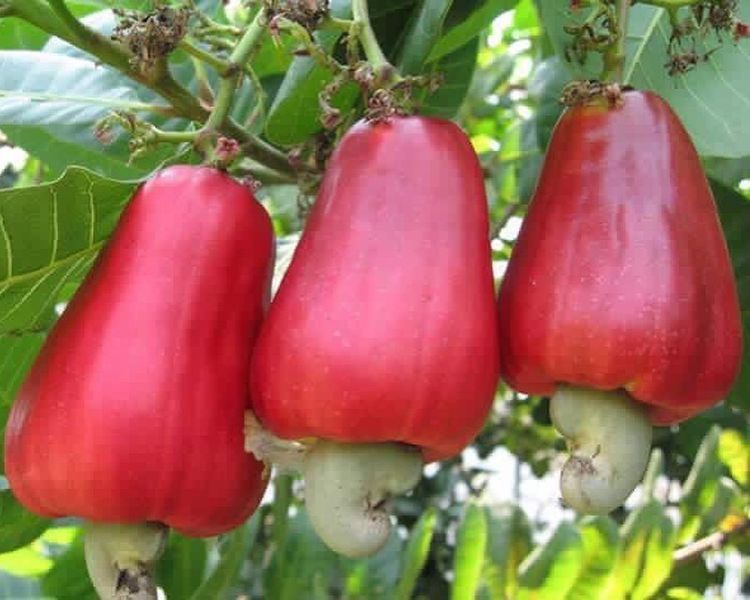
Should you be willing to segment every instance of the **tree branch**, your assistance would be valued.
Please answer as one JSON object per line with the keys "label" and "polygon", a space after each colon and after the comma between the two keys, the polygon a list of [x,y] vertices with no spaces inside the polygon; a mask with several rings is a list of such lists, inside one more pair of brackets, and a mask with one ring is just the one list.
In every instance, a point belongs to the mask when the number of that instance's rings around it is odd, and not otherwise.
{"label": "tree branch", "polygon": [[[112,67],[163,97],[170,102],[178,116],[201,123],[209,119],[209,113],[190,92],[174,79],[165,64],[147,74],[130,66],[131,55],[124,47],[82,24],[69,11],[62,0],[8,0],[6,5],[12,16],[18,17],[50,34],[60,38],[96,57],[99,61]],[[222,133],[239,141],[248,156],[259,162],[285,174],[294,174],[285,154],[245,130],[233,120],[227,119],[219,129]]]}
{"label": "tree branch", "polygon": [[690,562],[698,558],[705,552],[711,550],[718,550],[728,543],[731,537],[750,533],[750,517],[740,521],[731,528],[725,531],[717,531],[705,537],[695,541],[681,548],[674,552],[673,559],[675,565],[682,565]]}

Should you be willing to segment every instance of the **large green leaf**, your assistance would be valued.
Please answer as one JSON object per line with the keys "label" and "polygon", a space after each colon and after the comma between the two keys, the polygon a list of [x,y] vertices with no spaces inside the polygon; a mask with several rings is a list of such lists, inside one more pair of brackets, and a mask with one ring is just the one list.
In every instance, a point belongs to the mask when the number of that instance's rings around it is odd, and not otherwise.
{"label": "large green leaf", "polygon": [[705,171],[709,178],[726,186],[733,189],[744,179],[750,177],[750,156],[737,159],[732,159],[708,157],[704,158],[703,163]]}
{"label": "large green leaf", "polygon": [[7,18],[0,18],[0,50],[9,49],[22,49],[37,50],[41,48],[48,39],[48,35],[39,29],[19,19],[6,17]]}
{"label": "large green leaf", "polygon": [[199,586],[203,580],[207,559],[207,545],[205,540],[198,538],[188,538],[172,531],[164,552],[157,562],[156,569],[156,579],[158,586],[163,588],[169,600],[188,600]]}
{"label": "large green leaf", "polygon": [[[278,48],[270,36],[266,37],[252,64],[257,76],[261,77],[284,71],[288,65],[291,47],[283,44]],[[126,143],[127,139],[124,135],[106,148],[113,161],[119,160],[127,167],[136,168],[140,174],[149,171],[174,152],[174,146],[166,144],[160,149],[136,160],[131,164]],[[164,105],[166,101],[150,90],[138,84],[116,71],[107,69],[108,77],[128,91],[135,100],[129,103],[119,101],[135,113],[142,103]],[[169,55],[170,74],[189,91],[198,88],[195,69],[189,56],[178,48]],[[258,102],[258,97],[252,84],[245,78],[241,86],[235,90],[230,116],[243,123]],[[78,59],[88,63],[92,60],[91,55],[71,44],[58,38],[52,38],[43,48],[43,52]],[[108,37],[116,25],[116,18],[111,9],[105,9],[86,16],[82,21],[88,27]],[[185,121],[177,119],[167,119],[154,114],[145,114],[148,120],[165,130],[185,128]],[[219,84],[219,75],[211,68],[204,70],[209,84],[215,90]],[[98,168],[97,164],[77,163],[114,177],[125,177],[119,173]],[[209,13],[222,8],[218,1],[202,2]],[[105,147],[95,144],[94,151],[100,151]],[[253,129],[261,128],[260,118]],[[203,47],[206,52],[215,53],[211,48]],[[148,1],[142,8],[150,9]],[[116,164],[119,169],[123,164]]]}
{"label": "large green leaf", "polygon": [[[48,39],[48,34],[20,19],[14,18],[0,18],[0,49],[18,49],[37,50],[41,48]],[[66,5],[73,14],[80,17],[101,9],[103,3],[97,0],[67,0]]]}
{"label": "large green leaf", "polygon": [[563,110],[563,106],[559,101],[563,88],[569,79],[569,75],[562,59],[556,55],[539,63],[534,72],[529,85],[529,93],[531,97],[537,104],[537,109],[534,115],[538,145],[540,149],[545,150],[549,142],[553,129]]}
{"label": "large green leaf", "polygon": [[119,74],[97,63],[92,59],[39,51],[7,50],[0,52],[0,127],[16,143],[40,159],[54,172],[60,172],[69,165],[77,164],[116,178],[136,178],[146,174],[173,152],[173,148],[166,147],[130,164],[126,136],[121,135],[111,144],[103,144],[95,137],[94,130],[97,122],[115,109],[141,113],[145,108],[143,97],[153,99],[154,95],[142,90],[139,97],[136,84]]}
{"label": "large green leaf", "polygon": [[257,538],[261,522],[261,514],[260,510],[246,523],[225,536],[223,540],[220,559],[209,576],[194,592],[191,596],[192,600],[222,600],[229,597],[229,592],[237,577],[250,549]]}
{"label": "large green leaf", "polygon": [[97,600],[98,597],[89,579],[85,561],[83,534],[81,531],[62,555],[57,557],[52,568],[42,577],[42,589],[47,595],[60,600]]}
{"label": "large green leaf", "polygon": [[[669,18],[665,10],[637,4],[631,8],[628,29],[625,82],[638,88],[653,90],[666,99],[674,108],[690,133],[701,155],[720,157],[739,157],[750,155],[750,120],[744,118],[750,108],[750,79],[745,75],[750,69],[750,53],[745,39],[734,45],[726,35],[720,49],[712,53],[707,61],[688,73],[674,78],[669,76],[665,67],[667,59],[666,47],[670,34]],[[574,18],[569,8],[570,3],[557,0],[538,0],[543,22],[557,52],[561,57],[571,38],[562,29]],[[596,56],[580,68],[571,64],[571,75],[581,78],[597,77],[600,72],[601,61]],[[750,19],[750,0],[740,0],[741,18],[746,21]],[[710,47],[718,46],[719,42],[713,39],[707,42]],[[587,14],[586,10],[580,10],[578,19]]]}
{"label": "large green leaf", "polygon": [[517,596],[518,600],[557,600],[566,596],[576,583],[584,554],[584,548],[581,535],[573,524],[564,521],[558,527],[551,538],[544,544],[540,545],[524,560],[519,569],[519,578],[520,588]]}
{"label": "large green leaf", "polygon": [[[747,233],[750,229],[750,202],[734,190],[716,182],[711,182],[719,214],[733,263],[740,302],[745,340],[750,340],[750,246],[747,242]],[[745,342],[741,373],[728,397],[728,402],[750,413],[750,343]]]}
{"label": "large green leaf", "polygon": [[724,466],[719,460],[718,448],[720,429],[714,425],[709,431],[705,437],[699,449],[693,466],[684,484],[683,493],[681,501],[681,511],[683,515],[683,521],[680,534],[680,541],[684,542],[690,540],[698,533],[703,516],[715,504],[718,481]]}
{"label": "large green leaf", "polygon": [[269,565],[264,571],[264,587],[266,596],[278,600],[295,600],[299,598],[314,600],[321,597],[320,586],[325,584],[324,573],[329,573],[332,567],[339,562],[338,556],[324,545],[313,529],[305,512],[300,510],[289,522],[287,534],[281,547],[277,548]]}
{"label": "large green leaf", "polygon": [[502,600],[515,597],[518,585],[517,578],[518,567],[532,549],[531,527],[525,514],[521,508],[513,504],[501,504],[487,509],[488,538],[487,545],[487,560],[485,570],[485,580],[492,600]]}
{"label": "large green leaf", "polygon": [[[346,598],[353,600],[393,600],[394,589],[399,579],[400,568],[403,557],[403,543],[397,532],[393,530],[385,546],[374,555],[363,560],[355,560],[343,558],[339,558],[346,573]],[[329,594],[326,589],[327,585],[325,578],[315,575],[313,580],[312,593],[317,594],[320,600],[327,600]]]}
{"label": "large green leaf", "polygon": [[133,184],[112,181],[80,168],[70,168],[61,178],[52,183],[28,188],[0,190],[0,356],[4,354],[3,348],[15,346],[19,334],[46,329],[54,320],[54,306],[66,284],[73,284],[82,278],[116,223],[122,208],[133,190]]}
{"label": "large green leaf", "polygon": [[437,0],[429,1],[423,0],[410,25],[400,55],[398,62],[399,71],[404,75],[420,74],[423,65],[430,52],[443,29],[443,23],[452,4],[452,0]]}
{"label": "large green leaf", "polygon": [[[319,65],[310,57],[296,57],[292,62],[270,109],[267,119],[265,133],[272,142],[283,145],[290,145],[303,142],[311,135],[320,130],[322,126],[319,120],[320,112],[318,96],[323,89],[333,78],[333,74]],[[336,95],[334,104],[341,109],[351,107],[357,94],[356,86],[347,85]],[[315,34],[316,41],[327,51],[331,51],[341,36],[340,32],[323,31]],[[331,15],[340,18],[351,18],[351,3],[347,0],[334,0],[331,4]]]}
{"label": "large green leaf", "polygon": [[617,559],[620,548],[619,532],[616,523],[607,517],[590,517],[584,519],[579,526],[579,531],[583,545],[582,559],[577,579],[566,596],[569,600],[606,598],[607,585],[613,567]]}
{"label": "large green leaf", "polygon": [[750,483],[750,441],[750,436],[745,435],[741,432],[734,430],[726,430],[721,433],[719,444],[719,456],[721,461],[726,465],[735,481],[742,486],[747,487]]}
{"label": "large green leaf", "polygon": [[621,529],[622,549],[609,582],[608,597],[617,598],[631,598],[635,600],[650,598],[669,576],[672,564],[672,553],[676,543],[676,533],[673,523],[665,513],[665,507],[655,500],[651,500],[631,513]]}
{"label": "large green leaf", "polygon": [[412,530],[403,558],[403,564],[397,586],[393,595],[396,600],[409,600],[412,596],[417,580],[427,560],[431,543],[437,520],[437,514],[435,509],[431,507],[422,514]]}
{"label": "large green leaf", "polygon": [[50,523],[49,519],[44,519],[26,510],[15,498],[9,490],[0,490],[0,553],[11,551],[26,545],[43,533]]}
{"label": "large green leaf", "polygon": [[465,0],[454,2],[448,17],[448,22],[451,26],[442,36],[432,49],[429,58],[434,61],[461,48],[487,28],[492,21],[500,14],[513,8],[519,0]]}
{"label": "large green leaf", "polygon": [[696,537],[701,538],[714,533],[723,526],[725,519],[735,517],[743,519],[746,507],[746,503],[742,491],[734,481],[727,477],[721,477],[718,481],[711,505],[702,515],[701,526],[697,533]]}
{"label": "large green leaf", "polygon": [[[321,129],[318,94],[334,78],[330,71],[319,66],[310,57],[296,57],[292,63],[270,109],[266,126],[266,135],[272,142],[283,145],[299,144]],[[435,39],[434,30],[440,20],[441,12],[434,3],[424,3],[422,14],[415,17],[417,25],[425,23],[420,18],[424,16],[429,23],[430,33],[422,32],[417,40],[403,34],[410,18],[415,0],[389,0],[372,4],[370,12],[379,43],[390,60],[395,60],[401,50],[409,56],[407,70],[412,70]],[[449,117],[454,115],[466,92],[476,60],[477,48],[476,36],[471,36],[468,42],[447,56],[432,61],[425,70],[444,72],[447,81],[441,90],[426,100],[422,112]],[[353,107],[358,95],[358,88],[352,84],[346,84],[334,97],[334,105],[345,112]],[[321,31],[315,35],[321,46],[329,51],[333,49],[340,36],[339,32]],[[333,0],[331,10],[336,17],[349,18],[352,12],[349,0]]]}
{"label": "large green leaf", "polygon": [[463,517],[458,529],[454,560],[454,578],[451,596],[452,600],[470,600],[474,599],[480,584],[484,563],[487,540],[487,518],[484,508],[479,506],[474,502],[469,502],[466,506]]}
{"label": "large green leaf", "polygon": [[695,560],[675,565],[668,580],[663,585],[663,595],[657,596],[666,600],[704,600],[703,591],[715,585],[714,589],[720,589],[724,580],[725,570],[718,565],[712,565],[711,571],[707,567],[704,560]]}
{"label": "large green leaf", "polygon": [[435,93],[428,95],[422,93],[421,113],[446,118],[453,118],[461,105],[467,93],[476,65],[479,46],[479,38],[474,38],[460,48],[436,61],[429,63],[427,70],[432,73],[440,73],[443,77],[443,83]]}
{"label": "large green leaf", "polygon": [[655,448],[651,451],[651,455],[642,482],[642,495],[645,501],[652,500],[655,496],[655,492],[658,481],[664,474],[664,452],[659,448]]}

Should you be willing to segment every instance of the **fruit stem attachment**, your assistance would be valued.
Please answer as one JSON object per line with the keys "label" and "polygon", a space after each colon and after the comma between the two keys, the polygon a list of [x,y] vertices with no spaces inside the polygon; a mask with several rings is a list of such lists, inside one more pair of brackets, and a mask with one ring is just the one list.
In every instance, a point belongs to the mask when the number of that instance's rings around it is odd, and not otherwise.
{"label": "fruit stem attachment", "polygon": [[98,595],[104,600],[157,600],[157,591],[152,572],[153,565],[163,550],[169,531],[165,525],[158,523],[119,524],[88,522],[85,528],[84,537],[85,559],[90,578]]}
{"label": "fruit stem attachment", "polygon": [[622,504],[641,480],[648,464],[652,438],[652,429],[645,406],[637,402],[623,390],[607,391],[571,387],[560,385],[551,400],[550,413],[554,427],[567,439],[571,456],[563,467],[560,484],[563,501],[578,512],[590,514],[606,514]]}
{"label": "fruit stem attachment", "polygon": [[352,0],[352,10],[357,34],[368,61],[369,61],[373,70],[377,73],[383,69],[387,69],[390,65],[381,48],[374,33],[369,16],[367,0]]}
{"label": "fruit stem attachment", "polygon": [[388,540],[391,530],[389,499],[394,495],[404,493],[416,485],[422,473],[422,456],[417,448],[395,443],[373,443],[355,444],[318,441],[306,454],[303,469],[305,480],[305,499],[308,514],[313,527],[324,542],[335,551],[349,557],[369,556],[382,548]]}
{"label": "fruit stem attachment", "polygon": [[616,0],[615,5],[615,11],[616,21],[614,25],[615,31],[615,38],[610,46],[606,50],[603,55],[604,67],[602,74],[602,80],[611,83],[623,83],[625,59],[626,61],[625,45],[628,17],[631,0]]}
{"label": "fruit stem attachment", "polygon": [[301,473],[305,480],[305,499],[308,516],[315,531],[330,548],[339,553],[351,557],[361,557],[374,554],[387,542],[391,529],[389,500],[393,496],[407,492],[417,484],[421,476],[423,462],[420,450],[416,447],[394,442],[370,443],[342,443],[325,440],[308,440],[302,442],[279,439],[263,427],[251,411],[246,411],[244,424],[245,450],[254,454],[258,460],[273,464],[284,470],[293,470]]}

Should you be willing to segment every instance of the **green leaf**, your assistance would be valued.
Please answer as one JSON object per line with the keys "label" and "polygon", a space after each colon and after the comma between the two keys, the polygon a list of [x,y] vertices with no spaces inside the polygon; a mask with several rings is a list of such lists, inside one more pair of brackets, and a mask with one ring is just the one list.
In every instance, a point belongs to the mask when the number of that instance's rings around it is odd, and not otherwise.
{"label": "green leaf", "polygon": [[62,55],[54,53],[17,50],[0,51],[0,128],[16,143],[40,159],[54,172],[60,172],[71,163],[85,166],[97,172],[122,179],[141,177],[173,153],[173,148],[166,147],[130,164],[127,136],[121,135],[112,144],[103,145],[94,135],[95,124],[114,109],[127,110],[137,113],[144,110],[143,98],[154,99],[154,95],[144,89],[138,94],[137,85],[123,76],[97,63],[93,59]]}
{"label": "green leaf", "polygon": [[287,71],[293,59],[293,50],[297,44],[292,36],[282,32],[279,36],[277,40],[269,36],[266,37],[257,51],[252,58],[251,65],[256,76],[261,79],[269,76],[283,73]]}
{"label": "green leaf", "polygon": [[83,533],[81,531],[64,553],[57,557],[52,567],[42,578],[42,589],[45,594],[59,600],[97,600],[98,597],[89,579],[85,561]]}
{"label": "green leaf", "polygon": [[0,355],[6,343],[13,344],[17,335],[46,329],[55,319],[53,308],[66,284],[79,281],[91,265],[97,253],[114,227],[122,208],[134,189],[132,184],[111,181],[79,168],[69,168],[62,177],[53,183],[33,187],[0,191]]}
{"label": "green leaf", "polygon": [[276,550],[268,568],[263,571],[265,595],[276,600],[296,600],[300,598],[313,599],[323,573],[328,573],[339,561],[338,556],[324,545],[312,528],[305,512],[301,511],[289,520],[288,529],[283,545]]}
{"label": "green leaf", "polygon": [[487,520],[485,510],[474,502],[469,502],[466,506],[463,517],[459,525],[453,565],[454,577],[451,596],[452,600],[472,600],[475,596],[480,584],[487,542]]}
{"label": "green leaf", "polygon": [[259,510],[247,523],[234,530],[222,538],[221,558],[216,566],[209,576],[191,596],[192,600],[222,600],[229,597],[229,590],[234,583],[246,558],[258,535],[261,523],[261,514]]}
{"label": "green leaf", "polygon": [[537,102],[537,110],[534,116],[537,127],[537,137],[539,148],[546,149],[554,127],[558,120],[564,108],[560,101],[561,93],[569,78],[567,70],[559,57],[553,56],[538,64],[529,86],[529,94]]}
{"label": "green leaf", "polygon": [[412,596],[419,576],[426,562],[437,521],[437,513],[435,508],[429,507],[421,516],[413,528],[402,560],[403,564],[397,586],[393,595],[396,600],[409,600]]}
{"label": "green leaf", "polygon": [[[318,95],[334,77],[330,71],[321,67],[310,57],[296,57],[292,62],[270,109],[267,118],[265,132],[271,142],[281,145],[291,145],[303,142],[310,136],[321,129]],[[357,94],[356,85],[347,84],[334,97],[334,106],[343,110],[352,106]],[[323,31],[315,33],[315,38],[322,48],[330,53],[341,36],[341,32]],[[346,19],[351,18],[351,3],[343,0],[333,0],[330,10],[333,16]]]}
{"label": "green leaf", "polygon": [[[679,564],[675,564],[669,578],[661,588],[667,590],[665,598],[693,598],[689,595],[672,595],[669,593],[676,589],[706,590],[710,586],[714,585],[720,587],[724,578],[724,569],[718,565],[712,566],[711,572],[708,569],[704,560],[694,560]],[[701,600],[704,598],[701,593],[697,600]]]}
{"label": "green leaf", "polygon": [[[430,61],[435,61],[465,45],[489,27],[492,22],[498,15],[511,9],[517,4],[518,0],[490,0],[478,1],[455,1],[448,19],[450,23],[455,18],[453,13],[461,13],[462,18],[460,22],[446,31],[432,50],[429,57]],[[470,6],[468,13],[465,7]]]}
{"label": "green leaf", "polygon": [[703,162],[704,168],[708,177],[732,189],[750,174],[750,156],[737,159],[733,159],[710,157],[704,157]]}
{"label": "green leaf", "polygon": [[618,527],[613,521],[606,517],[586,517],[579,525],[579,531],[583,546],[582,558],[577,579],[566,596],[572,600],[587,598],[606,598],[607,585],[620,551]]}
{"label": "green leaf", "polygon": [[672,566],[672,556],[675,546],[676,537],[674,526],[670,519],[665,514],[658,525],[651,531],[643,553],[643,562],[639,577],[631,592],[630,599],[635,600],[644,600],[652,598],[669,576]]}
{"label": "green leaf", "polygon": [[422,0],[421,4],[409,27],[398,63],[398,69],[404,75],[415,75],[421,72],[423,65],[435,43],[442,31],[444,21],[452,4],[453,0]]}
{"label": "green leaf", "polygon": [[675,587],[666,591],[664,597],[669,600],[703,600],[705,595],[691,588]]}
{"label": "green leaf", "polygon": [[37,577],[47,572],[53,564],[51,559],[41,554],[36,541],[30,545],[24,546],[8,553],[0,554],[0,570],[15,576],[24,577]]}
{"label": "green leaf", "polygon": [[582,538],[575,526],[567,522],[563,522],[558,526],[553,535],[546,543],[539,546],[524,560],[519,569],[519,581],[518,600],[557,600],[565,597],[575,584],[580,568],[584,550]]}
{"label": "green leaf", "polygon": [[[712,180],[711,185],[716,201],[719,214],[731,256],[739,295],[739,303],[742,308],[742,321],[745,340],[750,340],[750,310],[746,310],[750,305],[750,246],[747,242],[747,231],[750,231],[750,202],[734,190]],[[750,415],[750,343],[744,343],[741,372],[727,398],[728,403],[743,409],[746,413]]]}
{"label": "green leaf", "polygon": [[516,597],[518,587],[517,576],[518,567],[532,549],[531,529],[527,517],[521,508],[513,504],[500,504],[487,509],[488,536],[486,572],[485,577],[491,598],[495,600],[503,600]]}
{"label": "green leaf", "polygon": [[719,478],[723,470],[723,466],[718,457],[718,445],[720,433],[719,427],[714,426],[709,430],[700,446],[691,470],[684,484],[680,507],[683,517],[683,524],[681,530],[680,541],[685,542],[693,538],[698,533],[704,513],[710,509],[714,502]]}
{"label": "green leaf", "polygon": [[748,437],[744,437],[741,433],[735,430],[725,430],[720,435],[718,451],[720,460],[726,465],[735,481],[742,486],[747,486],[750,482],[750,445],[747,441]]}
{"label": "green leaf", "polygon": [[[272,508],[272,538],[277,545],[281,544],[285,538],[288,524],[288,514],[291,503],[294,497],[292,487],[294,479],[293,475],[286,473],[277,473],[273,480],[274,498]],[[279,257],[277,253],[277,262]]]}
{"label": "green leaf", "polygon": [[20,19],[12,18],[0,18],[0,50],[11,49],[20,49],[37,50],[42,47],[49,37],[46,33],[30,24]]}
{"label": "green leaf", "polygon": [[643,495],[644,499],[649,500],[653,499],[658,478],[664,474],[664,455],[661,449],[655,447],[651,453],[648,465],[642,481]]}
{"label": "green leaf", "polygon": [[[32,25],[20,19],[14,18],[0,18],[0,50],[7,49],[16,49],[37,50],[41,48],[49,38],[45,32]],[[95,0],[66,0],[66,6],[75,16],[81,17],[97,10],[101,9],[101,3]]]}
{"label": "green leaf", "polygon": [[172,531],[164,552],[157,562],[156,569],[156,581],[159,587],[162,587],[170,600],[188,600],[200,585],[203,579],[207,560],[207,547],[205,539],[195,538],[188,538]]}
{"label": "green leaf", "polygon": [[672,564],[672,553],[676,543],[676,532],[672,522],[665,513],[665,507],[653,499],[631,513],[621,529],[622,549],[611,577],[607,597],[636,599],[649,598],[669,576]]}
{"label": "green leaf", "polygon": [[[740,157],[750,154],[750,122],[736,116],[746,114],[750,105],[750,80],[745,76],[750,67],[750,55],[741,44],[734,44],[727,40],[709,39],[701,51],[721,46],[707,61],[685,75],[674,78],[669,76],[664,66],[667,60],[666,47],[670,32],[666,10],[635,6],[632,12],[628,49],[629,62],[626,68],[626,80],[637,88],[651,89],[666,99],[675,110],[690,133],[701,155],[728,157]],[[750,0],[740,0],[741,21],[750,19]],[[634,35],[641,39],[632,39]]]}
{"label": "green leaf", "polygon": [[[296,57],[292,63],[284,79],[269,111],[265,132],[269,140],[279,145],[292,145],[304,142],[313,134],[321,130],[320,113],[318,98],[320,93],[333,78],[333,73],[317,65],[310,57]],[[429,99],[423,113],[439,115],[452,116],[464,97],[476,59],[476,51],[470,47],[442,64],[432,63],[427,70],[445,71],[450,80],[443,90]],[[404,29],[412,13],[414,0],[386,0],[372,4],[370,15],[376,36],[386,56],[392,60],[404,43],[411,43],[404,33]],[[348,82],[333,96],[333,105],[344,113],[353,108],[358,97],[358,87]],[[321,47],[331,52],[341,36],[340,32],[321,31],[314,34]],[[336,0],[330,4],[332,15],[342,18],[351,18],[351,6],[349,0]],[[433,11],[433,2],[425,2],[426,10]],[[340,51],[333,54],[343,61]],[[469,64],[464,60],[471,53]]]}
{"label": "green leaf", "polygon": [[723,477],[718,480],[712,503],[708,508],[701,516],[701,525],[696,535],[698,539],[715,532],[717,529],[721,529],[723,523],[727,517],[733,518],[729,515],[734,515],[740,518],[744,514],[745,504],[741,490],[734,481],[725,477]]}
{"label": "green leaf", "polygon": [[[707,48],[721,47],[710,55],[709,59],[685,75],[670,77],[664,65],[668,59],[666,50],[670,34],[669,19],[666,10],[637,4],[630,11],[626,51],[625,82],[639,89],[649,89],[659,94],[673,107],[690,133],[700,155],[739,158],[750,154],[750,120],[742,118],[750,107],[750,78],[745,76],[750,69],[750,56],[742,42],[734,44],[726,37],[722,43],[714,37],[707,39],[705,47],[698,46],[698,52],[705,52]],[[571,39],[562,28],[574,20],[568,3],[557,0],[539,0],[540,11],[545,27],[559,56],[563,56],[564,49]],[[578,78],[597,78],[601,71],[601,59],[597,54],[582,67],[570,65],[572,75]],[[746,21],[750,18],[750,0],[740,0],[740,19]],[[588,9],[577,11],[579,21],[588,14]]]}
{"label": "green leaf", "polygon": [[28,511],[15,499],[10,490],[1,490],[0,495],[0,553],[8,552],[27,545],[42,534],[50,526],[50,520],[42,518]]}
{"label": "green leaf", "polygon": [[[398,581],[403,554],[403,543],[398,534],[394,529],[384,547],[374,555],[366,559],[354,560],[341,557],[339,559],[346,573],[346,598],[352,600],[393,600],[393,591]],[[318,594],[319,600],[328,600],[330,594],[327,589],[330,584],[330,574],[327,578],[316,572],[313,576],[312,594]],[[327,572],[331,573],[332,564]]]}
{"label": "green leaf", "polygon": [[479,46],[479,40],[475,37],[465,45],[455,51],[428,65],[428,72],[433,73],[442,73],[444,80],[440,87],[435,93],[428,95],[423,91],[420,113],[449,119],[454,117],[461,105],[467,93],[476,65]]}

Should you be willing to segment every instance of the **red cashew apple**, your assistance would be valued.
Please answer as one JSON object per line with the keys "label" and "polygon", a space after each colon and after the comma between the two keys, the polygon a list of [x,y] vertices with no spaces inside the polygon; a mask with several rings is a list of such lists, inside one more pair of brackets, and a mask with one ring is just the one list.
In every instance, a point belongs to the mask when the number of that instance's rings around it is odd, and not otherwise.
{"label": "red cashew apple", "polygon": [[499,298],[500,327],[503,332],[501,374],[513,388],[526,393],[552,395],[551,414],[555,426],[570,442],[572,456],[562,472],[562,497],[571,506],[583,512],[608,512],[623,502],[644,474],[650,449],[652,425],[674,424],[720,401],[727,394],[739,370],[742,340],[738,301],[730,261],[710,189],[689,136],[669,106],[654,93],[629,91],[615,105],[601,98],[566,110],[555,128],[536,189],[505,275]]}
{"label": "red cashew apple", "polygon": [[[389,495],[409,490],[420,478],[423,461],[439,460],[457,454],[479,431],[492,404],[499,368],[497,325],[489,243],[487,206],[481,169],[468,139],[456,125],[436,118],[396,117],[385,122],[356,124],[344,137],[332,157],[300,243],[263,326],[251,366],[251,388],[256,415],[270,432],[285,440],[315,439],[299,464],[306,480],[306,502],[311,522],[326,543],[343,554],[358,556],[374,553],[387,539],[391,523],[383,505]],[[251,427],[247,447],[257,450],[264,442]]]}
{"label": "red cashew apple", "polygon": [[274,239],[269,218],[248,189],[221,172],[207,167],[175,166],[162,171],[138,190],[122,215],[115,232],[46,341],[14,403],[6,430],[5,468],[13,492],[28,509],[48,517],[73,515],[92,521],[87,528],[86,552],[92,578],[102,598],[113,596],[117,580],[141,578],[145,566],[157,556],[166,525],[192,536],[213,536],[238,526],[255,510],[265,488],[261,463],[244,452],[242,428],[244,411],[249,406],[247,372],[252,346],[268,303]]}

